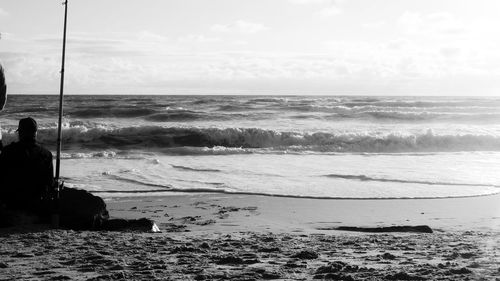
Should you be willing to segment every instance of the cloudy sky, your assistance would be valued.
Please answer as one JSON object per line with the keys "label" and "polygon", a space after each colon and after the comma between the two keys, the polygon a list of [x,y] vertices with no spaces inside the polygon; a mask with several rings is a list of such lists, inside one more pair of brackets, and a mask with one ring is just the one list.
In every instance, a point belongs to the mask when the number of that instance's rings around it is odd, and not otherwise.
{"label": "cloudy sky", "polygon": [[[70,0],[69,9],[66,92],[72,94],[274,94],[399,95],[500,95],[500,1],[490,0],[214,0]],[[58,90],[64,8],[59,0],[0,0],[0,59],[6,70],[10,94],[57,94]]]}

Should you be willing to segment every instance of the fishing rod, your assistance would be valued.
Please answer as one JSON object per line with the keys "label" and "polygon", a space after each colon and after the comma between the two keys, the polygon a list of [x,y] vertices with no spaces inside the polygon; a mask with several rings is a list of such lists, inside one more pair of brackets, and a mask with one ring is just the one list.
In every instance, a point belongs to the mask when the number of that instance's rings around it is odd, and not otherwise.
{"label": "fishing rod", "polygon": [[58,125],[57,146],[55,177],[54,197],[53,199],[54,203],[54,207],[52,217],[52,224],[55,228],[59,226],[59,193],[61,188],[63,187],[63,183],[60,182],[60,163],[61,157],[62,135],[62,127],[63,105],[64,78],[65,70],[66,39],[67,21],[68,0],[66,0],[62,3],[65,7],[64,16],[63,41],[62,54],[62,61],[60,74],[61,74],[60,84],[59,107]]}

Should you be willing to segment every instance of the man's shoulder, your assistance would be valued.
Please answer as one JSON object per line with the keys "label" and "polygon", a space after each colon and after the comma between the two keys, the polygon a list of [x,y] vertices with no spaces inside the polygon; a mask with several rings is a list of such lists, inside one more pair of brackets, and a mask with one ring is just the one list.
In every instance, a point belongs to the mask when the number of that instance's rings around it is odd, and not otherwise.
{"label": "man's shoulder", "polygon": [[43,146],[37,143],[36,145],[37,145],[41,152],[43,154],[52,158],[52,153],[51,151],[47,149]]}
{"label": "man's shoulder", "polygon": [[13,151],[19,148],[19,142],[13,142],[9,144],[4,146],[2,150],[2,153],[4,153],[8,152]]}
{"label": "man's shoulder", "polygon": [[33,148],[37,150],[43,155],[52,157],[52,152],[41,145],[37,143],[32,144],[27,146],[27,145],[20,142],[13,142],[3,147],[2,152],[3,153],[14,153],[21,150],[25,150],[27,148]]}
{"label": "man's shoulder", "polygon": [[10,159],[16,155],[17,155],[19,150],[19,145],[17,142],[13,142],[3,147],[2,150],[0,154],[0,158],[5,159],[3,160]]}
{"label": "man's shoulder", "polygon": [[38,150],[41,155],[49,157],[49,156],[52,157],[52,153],[42,145],[37,142],[36,141],[33,145],[33,148],[37,150]]}

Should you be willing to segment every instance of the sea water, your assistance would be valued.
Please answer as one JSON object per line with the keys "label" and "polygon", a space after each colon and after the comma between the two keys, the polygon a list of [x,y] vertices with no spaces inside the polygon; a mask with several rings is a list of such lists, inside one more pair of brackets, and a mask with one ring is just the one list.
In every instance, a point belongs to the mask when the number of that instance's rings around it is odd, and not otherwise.
{"label": "sea water", "polygon": [[[434,198],[488,195],[500,192],[500,98],[483,97],[391,97],[293,96],[95,96],[65,96],[61,174],[67,185],[88,190],[105,197],[118,196],[162,196],[177,192],[205,193],[209,192],[251,194],[316,198]],[[19,119],[30,115],[39,122],[38,140],[55,153],[57,130],[58,96],[9,96],[8,105],[1,115],[3,142],[7,144],[16,140],[15,130]]]}

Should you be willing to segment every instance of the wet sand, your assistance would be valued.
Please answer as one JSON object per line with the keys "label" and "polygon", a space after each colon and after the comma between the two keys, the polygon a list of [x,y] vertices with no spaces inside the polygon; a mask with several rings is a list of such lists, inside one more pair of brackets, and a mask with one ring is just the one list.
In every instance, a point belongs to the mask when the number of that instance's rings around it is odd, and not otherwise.
{"label": "wet sand", "polygon": [[[500,280],[500,196],[430,200],[323,200],[206,194],[179,195],[157,198],[118,198],[107,201],[111,216],[119,218],[136,218],[147,217],[156,221],[162,232],[154,233],[135,231],[74,231],[25,226],[0,230],[0,280],[258,280],[265,279],[298,280],[324,279],[333,280]],[[377,227],[399,225],[423,225],[431,226],[433,233],[364,233],[332,230],[339,226]]]}

